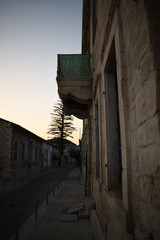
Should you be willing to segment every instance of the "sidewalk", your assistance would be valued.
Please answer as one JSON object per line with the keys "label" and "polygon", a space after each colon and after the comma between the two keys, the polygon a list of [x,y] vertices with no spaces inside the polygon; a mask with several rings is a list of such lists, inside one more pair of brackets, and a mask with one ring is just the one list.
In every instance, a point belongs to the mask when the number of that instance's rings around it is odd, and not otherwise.
{"label": "sidewalk", "polygon": [[[91,227],[90,220],[83,217],[83,213],[79,214],[77,210],[82,208],[82,204],[80,204],[84,202],[84,185],[82,177],[78,168],[74,168],[70,173],[67,178],[62,185],[58,191],[58,188],[55,197],[50,196],[49,201],[49,206],[41,206],[38,215],[38,220],[35,220],[35,217],[33,215],[28,222],[21,228],[19,235],[19,240],[80,240],[94,240],[93,235]],[[71,213],[68,213],[68,208]],[[75,211],[75,206],[77,206]]]}

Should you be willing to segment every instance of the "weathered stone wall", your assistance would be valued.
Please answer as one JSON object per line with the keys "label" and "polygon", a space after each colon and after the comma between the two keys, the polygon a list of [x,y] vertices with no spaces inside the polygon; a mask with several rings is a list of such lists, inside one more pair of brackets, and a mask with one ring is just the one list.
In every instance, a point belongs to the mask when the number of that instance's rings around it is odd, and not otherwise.
{"label": "weathered stone wall", "polygon": [[81,157],[82,167],[82,171],[84,179],[85,184],[87,179],[86,176],[86,172],[87,168],[86,170],[87,160],[88,145],[87,142],[87,128],[88,124],[87,123],[87,119],[85,119],[83,123],[83,133],[81,141]]}
{"label": "weathered stone wall", "polygon": [[[126,0],[118,1],[111,0],[105,1],[101,0],[97,2],[97,20],[95,40],[94,46],[91,36],[91,47],[93,74],[93,78],[92,91],[93,95],[92,114],[92,146],[95,147],[94,123],[94,107],[98,97],[100,111],[100,140],[101,154],[100,159],[101,163],[100,178],[96,179],[96,164],[94,150],[92,152],[93,202],[96,202],[96,210],[102,229],[105,223],[107,224],[107,239],[117,240],[122,239],[128,240],[129,239],[144,240],[148,238],[156,240],[160,239],[160,232],[159,228],[160,218],[160,145],[160,132],[159,123],[160,119],[159,108],[159,81],[159,72],[160,56],[159,52],[160,38],[159,33],[160,21],[160,15],[158,9],[160,9],[160,4],[154,1],[130,1]],[[106,121],[104,76],[105,68],[112,41],[115,41],[117,64],[123,64],[123,73],[118,69],[118,77],[123,93],[119,87],[120,104],[121,135],[127,149],[122,155],[123,170],[122,175],[123,180],[122,182],[123,194],[122,199],[117,198],[112,191],[108,191],[107,178],[107,164],[106,125]],[[123,118],[125,122],[123,131],[122,124]],[[91,34],[92,32],[92,20],[91,22]]]}
{"label": "weathered stone wall", "polygon": [[0,119],[0,177],[3,178],[3,171],[5,164],[5,136],[4,138],[5,134],[5,127],[2,121]]}
{"label": "weathered stone wall", "polygon": [[1,118],[0,120],[0,178],[6,178],[6,179],[10,177],[10,164],[11,160],[12,146],[12,128],[10,123],[2,120]]}
{"label": "weathered stone wall", "polygon": [[[13,143],[12,160],[11,164],[12,168],[12,175],[17,178],[22,176],[28,174],[28,170],[30,172],[39,172],[42,165],[42,140],[37,139],[30,134],[29,134],[21,129],[15,129],[13,135]],[[14,159],[14,148],[15,144],[17,144],[17,148],[16,159]]]}
{"label": "weathered stone wall", "polygon": [[[139,240],[152,236],[154,240],[160,238],[159,224],[160,220],[160,213],[159,209],[160,205],[160,164],[159,159],[160,155],[160,151],[159,110],[157,102],[159,98],[158,85],[158,74],[159,62],[157,56],[159,56],[158,44],[155,44],[159,38],[160,15],[158,9],[160,9],[160,4],[149,1],[141,1],[137,2],[136,6],[128,8],[128,2],[123,1],[123,5],[121,7],[121,13],[123,17],[123,27],[125,35],[125,47],[128,76],[127,86],[128,92],[128,103],[129,117],[128,130],[130,141],[129,140],[130,157],[131,179],[132,183],[131,188],[134,223],[135,238]],[[153,17],[157,24],[153,28]]]}
{"label": "weathered stone wall", "polygon": [[46,141],[18,125],[8,121],[0,119],[0,178],[5,179],[19,179],[29,174],[33,173],[38,174],[41,170],[41,168],[45,167],[50,167],[52,163],[53,157],[54,148]]}

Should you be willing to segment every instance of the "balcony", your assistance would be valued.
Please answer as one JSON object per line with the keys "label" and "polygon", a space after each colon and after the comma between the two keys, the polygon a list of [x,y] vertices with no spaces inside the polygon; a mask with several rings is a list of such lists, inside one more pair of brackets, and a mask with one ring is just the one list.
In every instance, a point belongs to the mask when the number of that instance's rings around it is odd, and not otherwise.
{"label": "balcony", "polygon": [[69,115],[73,114],[79,118],[84,119],[87,115],[88,105],[91,100],[91,81],[92,79],[90,63],[90,55],[76,54],[65,55],[67,54],[63,55],[58,55],[58,66],[57,77],[58,91],[59,95],[63,102],[64,103],[65,113]]}

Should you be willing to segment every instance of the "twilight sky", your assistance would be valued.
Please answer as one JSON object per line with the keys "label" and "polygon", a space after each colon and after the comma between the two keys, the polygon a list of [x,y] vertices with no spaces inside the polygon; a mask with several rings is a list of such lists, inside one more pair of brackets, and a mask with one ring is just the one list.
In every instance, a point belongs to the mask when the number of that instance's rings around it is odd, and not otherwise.
{"label": "twilight sky", "polygon": [[[81,38],[82,16],[82,0],[0,0],[0,87],[0,118],[2,118],[18,124],[41,137],[47,139],[47,130],[51,120],[50,114],[58,98],[56,78],[57,64],[57,54],[62,53],[66,54],[77,53],[81,53]],[[78,144],[78,139],[80,135],[80,128],[82,128],[82,121],[75,119],[74,122],[77,130],[74,134],[74,142]]]}

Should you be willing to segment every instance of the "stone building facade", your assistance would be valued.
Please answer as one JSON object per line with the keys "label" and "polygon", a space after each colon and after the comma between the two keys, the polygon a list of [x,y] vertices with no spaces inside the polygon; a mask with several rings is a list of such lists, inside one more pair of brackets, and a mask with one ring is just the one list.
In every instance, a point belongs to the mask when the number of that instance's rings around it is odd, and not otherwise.
{"label": "stone building facade", "polygon": [[73,69],[73,62],[67,66],[62,62],[64,75],[59,76],[60,68],[57,77],[59,95],[64,103],[67,112],[84,119],[84,130],[82,144],[84,141],[83,157],[86,162],[86,194],[91,200],[92,204],[91,217],[97,239],[118,240],[147,240],[145,239],[156,240],[160,239],[160,121],[160,17],[160,2],[155,0],[83,0],[82,48],[82,56],[87,54],[90,59],[91,75],[80,76],[79,71],[84,69],[83,62],[76,64],[80,69],[76,75],[66,76],[67,68]]}
{"label": "stone building facade", "polygon": [[42,168],[49,167],[52,165],[54,150],[53,146],[43,139],[39,137],[31,132],[18,125],[0,118],[0,179],[17,179],[32,173],[39,173]]}

